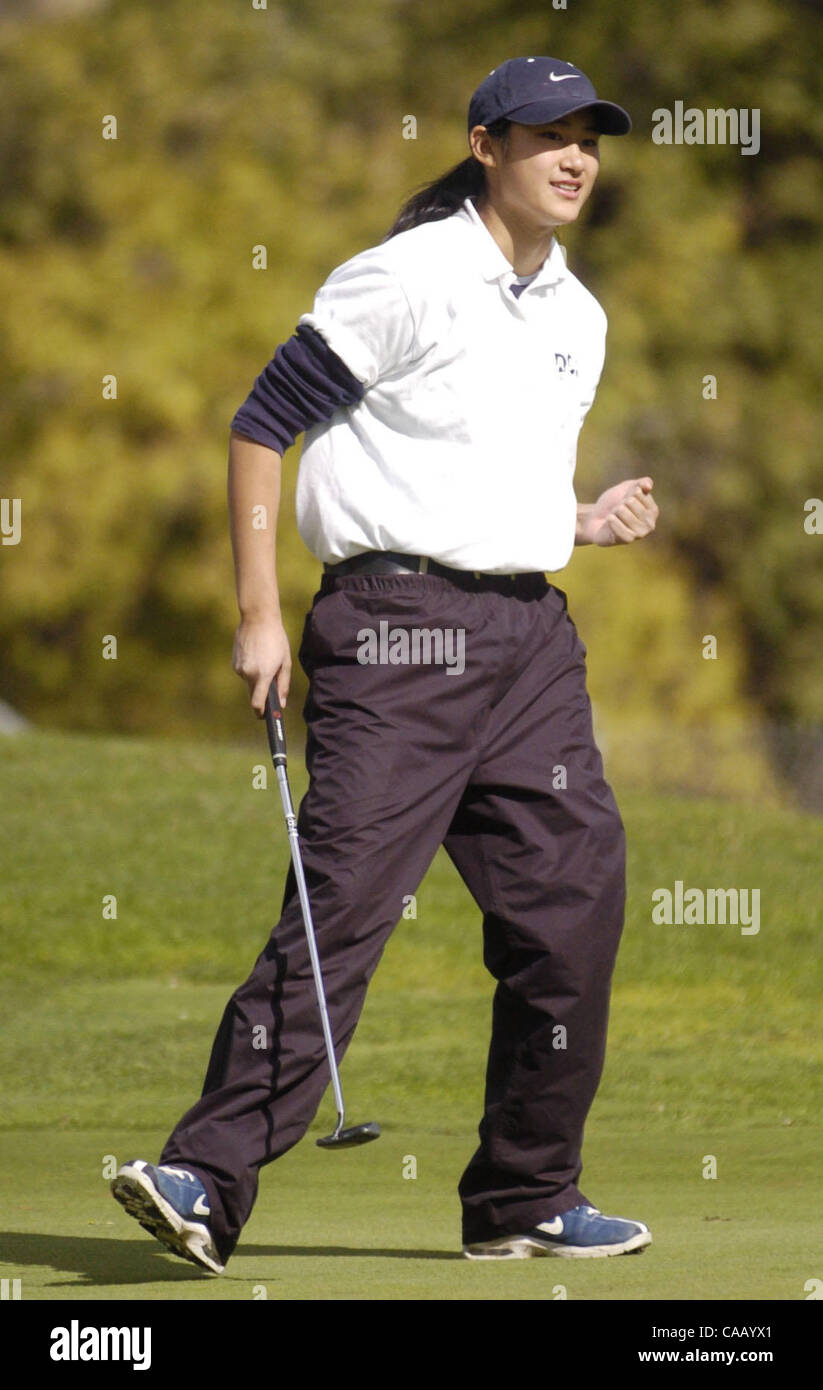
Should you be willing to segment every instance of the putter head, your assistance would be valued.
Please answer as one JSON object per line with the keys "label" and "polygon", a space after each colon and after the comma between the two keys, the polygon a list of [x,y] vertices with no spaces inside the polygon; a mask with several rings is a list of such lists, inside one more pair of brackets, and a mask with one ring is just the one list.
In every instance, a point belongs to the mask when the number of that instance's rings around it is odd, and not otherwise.
{"label": "putter head", "polygon": [[362,1145],[380,1137],[381,1132],[379,1124],[372,1122],[344,1129],[338,1129],[331,1135],[317,1139],[316,1144],[321,1147],[332,1149]]}

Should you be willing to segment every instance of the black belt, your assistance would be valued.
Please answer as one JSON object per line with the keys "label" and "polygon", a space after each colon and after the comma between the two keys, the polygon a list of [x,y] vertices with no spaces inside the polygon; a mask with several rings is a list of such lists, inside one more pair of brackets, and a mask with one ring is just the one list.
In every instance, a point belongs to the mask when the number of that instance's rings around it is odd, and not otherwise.
{"label": "black belt", "polygon": [[536,578],[545,582],[542,572],[506,574],[492,574],[449,567],[435,560],[424,556],[403,554],[391,551],[368,551],[334,564],[324,563],[324,573],[331,577],[361,574],[421,573],[443,577],[464,587],[476,588],[515,585],[520,581],[528,581],[530,586]]}

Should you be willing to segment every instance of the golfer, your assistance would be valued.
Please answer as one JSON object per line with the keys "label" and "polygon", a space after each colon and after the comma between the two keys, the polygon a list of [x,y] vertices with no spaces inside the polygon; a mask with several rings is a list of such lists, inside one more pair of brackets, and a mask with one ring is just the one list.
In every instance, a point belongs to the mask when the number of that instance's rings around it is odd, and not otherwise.
{"label": "golfer", "polygon": [[[298,828],[338,1058],[350,1043],[384,945],[442,843],[482,912],[485,963],[497,983],[479,1143],[460,1180],[463,1251],[469,1258],[590,1257],[638,1252],[652,1240],[646,1224],[603,1214],[580,1186],[582,1133],[603,1066],[611,978],[624,918],[624,829],[593,738],[583,648],[560,591],[545,576],[566,566],[575,544],[628,544],[653,531],[657,514],[650,477],[620,481],[592,504],[577,504],[574,487],[577,438],[603,368],[606,319],[601,307],[569,270],[555,233],[576,221],[597,180],[600,137],[628,133],[631,120],[570,63],[540,56],[507,60],[485,79],[470,100],[467,159],[408,201],[385,240],[334,270],[231,422],[229,504],[240,616],[233,659],[260,717],[273,679],[285,704],[292,662],[279,608],[274,541],[282,454],[305,431],[297,488],[299,533],[324,570],[298,649],[310,685],[304,711],[309,789],[299,809]],[[255,1203],[260,1169],[299,1142],[316,1113],[329,1076],[294,871],[288,870],[281,918],[248,978],[229,1000],[214,1042],[201,1098],[177,1123],[156,1166],[140,1159],[125,1164],[112,1184],[118,1201],[169,1248],[210,1271],[222,1272]]]}

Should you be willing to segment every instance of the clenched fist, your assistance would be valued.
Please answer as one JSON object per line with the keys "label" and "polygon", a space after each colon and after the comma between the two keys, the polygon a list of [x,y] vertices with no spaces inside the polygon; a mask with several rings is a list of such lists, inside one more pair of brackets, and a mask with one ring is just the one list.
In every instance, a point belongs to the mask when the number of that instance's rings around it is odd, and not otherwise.
{"label": "clenched fist", "polygon": [[653,481],[648,476],[640,479],[626,480],[605,491],[593,504],[581,504],[578,509],[575,543],[605,546],[630,543],[651,533],[655,527],[659,509],[652,496]]}

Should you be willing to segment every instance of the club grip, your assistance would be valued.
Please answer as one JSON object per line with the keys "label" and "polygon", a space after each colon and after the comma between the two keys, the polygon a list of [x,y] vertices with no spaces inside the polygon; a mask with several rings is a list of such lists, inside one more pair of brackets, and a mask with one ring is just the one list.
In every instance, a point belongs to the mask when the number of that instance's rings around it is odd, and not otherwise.
{"label": "club grip", "polygon": [[265,708],[265,719],[272,760],[275,767],[286,766],[286,743],[283,716],[275,678],[272,682],[267,696]]}

